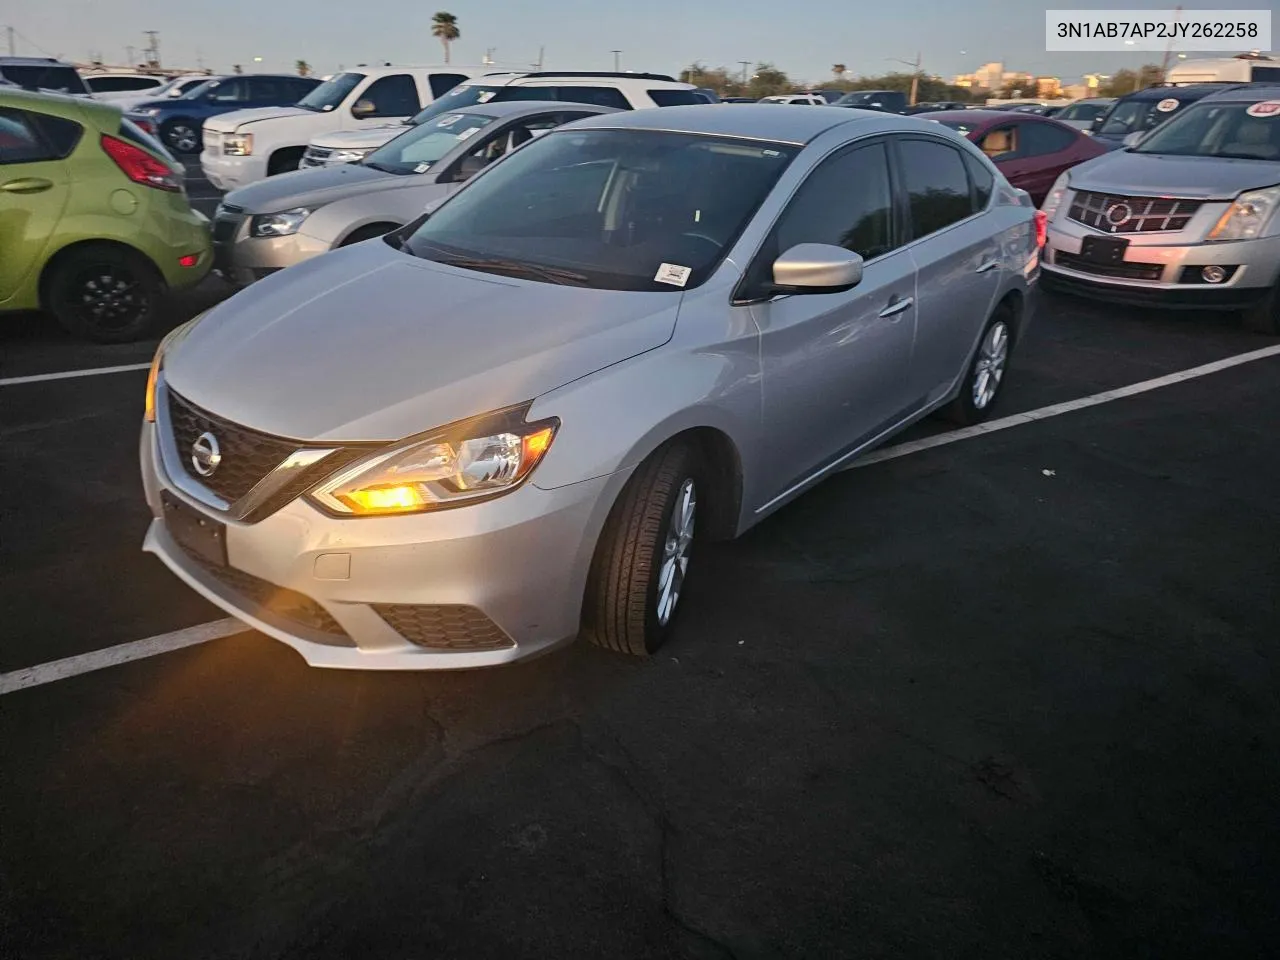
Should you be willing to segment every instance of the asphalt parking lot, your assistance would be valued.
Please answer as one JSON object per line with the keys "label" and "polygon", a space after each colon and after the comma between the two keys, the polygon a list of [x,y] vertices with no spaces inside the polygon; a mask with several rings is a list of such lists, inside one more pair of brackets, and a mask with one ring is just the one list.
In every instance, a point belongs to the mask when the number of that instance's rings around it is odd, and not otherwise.
{"label": "asphalt parking lot", "polygon": [[[366,674],[312,670],[286,647],[251,631],[0,696],[0,956],[28,958],[373,958],[1268,957],[1280,940],[1280,698],[1277,694],[1280,354],[1107,402],[840,473],[738,541],[703,550],[673,644],[643,664],[578,644],[528,664],[462,674]],[[148,518],[137,479],[136,444],[146,370],[0,386],[0,675],[224,618],[139,549]],[[1277,345],[1218,315],[1162,315],[1049,299],[1017,353],[998,417],[1033,411]],[[112,347],[76,344],[34,316],[0,327],[0,380],[147,362],[156,342]],[[172,304],[166,329],[228,293],[214,279]],[[899,440],[942,436],[931,422]]]}

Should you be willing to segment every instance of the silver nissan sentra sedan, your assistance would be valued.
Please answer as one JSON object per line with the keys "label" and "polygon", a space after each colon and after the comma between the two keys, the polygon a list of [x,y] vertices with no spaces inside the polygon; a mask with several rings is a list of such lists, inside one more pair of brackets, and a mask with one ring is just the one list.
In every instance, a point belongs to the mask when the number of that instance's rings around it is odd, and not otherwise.
{"label": "silver nissan sentra sedan", "polygon": [[998,399],[1011,352],[1032,316],[1043,219],[969,142],[929,121],[856,110],[689,106],[587,118],[549,132],[492,165],[433,211],[386,237],[352,245],[265,279],[176,330],[160,345],[149,380],[140,459],[152,520],[144,546],[201,595],[322,667],[390,669],[468,668],[520,660],[581,635],[613,650],[649,655],[672,634],[702,539],[735,537],[909,423],[938,410],[965,424],[984,419]]}

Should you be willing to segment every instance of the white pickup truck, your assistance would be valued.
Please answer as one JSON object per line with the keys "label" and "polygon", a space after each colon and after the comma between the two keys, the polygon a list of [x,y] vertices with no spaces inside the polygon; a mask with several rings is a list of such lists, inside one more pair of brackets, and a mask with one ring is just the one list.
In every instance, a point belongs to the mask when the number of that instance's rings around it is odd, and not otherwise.
{"label": "white pickup truck", "polygon": [[488,71],[482,67],[405,67],[383,66],[374,68],[362,67],[335,75],[292,107],[273,107],[235,111],[208,119],[203,126],[203,150],[199,158],[204,175],[217,189],[228,191],[297,168],[308,143],[316,136],[341,130],[359,130],[407,119],[461,82]]}

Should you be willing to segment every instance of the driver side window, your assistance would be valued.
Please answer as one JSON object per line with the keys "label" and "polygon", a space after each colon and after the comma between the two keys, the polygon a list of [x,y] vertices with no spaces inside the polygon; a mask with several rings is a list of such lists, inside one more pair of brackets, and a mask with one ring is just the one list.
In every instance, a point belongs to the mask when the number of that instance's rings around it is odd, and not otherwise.
{"label": "driver side window", "polygon": [[361,119],[407,117],[418,112],[421,108],[416,84],[412,76],[405,74],[383,76],[376,80],[360,94],[358,101],[369,101],[374,107],[373,111],[361,115]]}
{"label": "driver side window", "polygon": [[247,83],[242,79],[231,79],[222,82],[207,95],[207,99],[212,102],[219,103],[246,102],[248,98]]}

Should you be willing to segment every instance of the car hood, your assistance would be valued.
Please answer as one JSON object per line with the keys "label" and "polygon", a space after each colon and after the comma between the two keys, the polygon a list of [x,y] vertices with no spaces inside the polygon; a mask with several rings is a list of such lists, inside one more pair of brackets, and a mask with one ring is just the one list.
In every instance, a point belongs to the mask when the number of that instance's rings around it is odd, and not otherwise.
{"label": "car hood", "polygon": [[224,133],[233,132],[245,125],[267,120],[308,117],[315,118],[324,115],[316,112],[295,107],[266,107],[231,111],[205,121],[205,126],[214,131]]}
{"label": "car hood", "polygon": [[1231,200],[1242,190],[1273,185],[1280,181],[1280,164],[1273,161],[1140,154],[1125,150],[1105,154],[1070,170],[1070,187],[1075,190],[1127,195],[1180,197],[1205,200]]}
{"label": "car hood", "polygon": [[301,206],[311,207],[324,205],[358,192],[363,192],[383,186],[390,188],[402,181],[412,180],[418,183],[426,182],[423,176],[390,174],[355,164],[340,164],[330,167],[295,171],[270,177],[230,192],[224,198],[225,203],[241,207],[249,213],[275,212]]}
{"label": "car hood", "polygon": [[380,146],[409,129],[410,125],[398,123],[345,131],[335,131],[313,138],[310,145],[328,149],[357,148],[371,148]]}
{"label": "car hood", "polygon": [[187,331],[164,358],[165,382],[193,403],[234,422],[278,436],[321,442],[399,439],[454,421],[532,399],[566,383],[664,344],[672,335],[683,294],[597,290],[513,279],[434,264],[376,242],[346,247],[265,278],[210,310]]}

